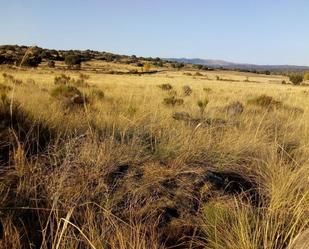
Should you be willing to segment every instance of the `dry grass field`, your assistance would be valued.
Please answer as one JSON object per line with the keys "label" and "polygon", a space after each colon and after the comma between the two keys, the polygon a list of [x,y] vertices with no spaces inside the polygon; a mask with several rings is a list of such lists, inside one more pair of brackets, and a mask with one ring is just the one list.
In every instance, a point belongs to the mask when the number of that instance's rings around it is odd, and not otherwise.
{"label": "dry grass field", "polygon": [[286,249],[299,248],[297,239],[309,226],[309,87],[280,83],[288,78],[281,76],[243,73],[226,71],[164,70],[149,75],[104,73],[104,70],[128,71],[136,68],[125,65],[94,61],[82,66],[87,70],[67,71],[58,64],[56,70],[42,66],[36,69],[0,68],[0,213],[1,229],[0,248],[109,249],[207,248],[216,249]]}

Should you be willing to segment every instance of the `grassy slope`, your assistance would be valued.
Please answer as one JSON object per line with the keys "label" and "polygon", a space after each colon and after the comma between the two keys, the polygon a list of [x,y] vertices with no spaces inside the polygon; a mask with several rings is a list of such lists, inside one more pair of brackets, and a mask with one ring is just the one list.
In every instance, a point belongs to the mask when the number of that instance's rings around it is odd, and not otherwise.
{"label": "grassy slope", "polygon": [[[27,156],[28,147],[31,142],[16,133],[13,137],[10,166],[2,166],[0,189],[0,210],[5,233],[4,240],[0,240],[4,248],[20,248],[32,243],[41,244],[43,248],[164,248],[177,245],[181,248],[292,248],[292,244],[297,235],[308,227],[309,195],[308,181],[309,165],[309,126],[308,88],[277,84],[285,78],[278,76],[251,75],[232,72],[203,72],[203,76],[186,76],[183,71],[172,71],[142,76],[87,73],[90,77],[87,82],[91,87],[78,87],[88,96],[89,104],[67,108],[57,99],[51,97],[50,93],[55,86],[53,81],[60,71],[41,68],[37,70],[5,70],[16,78],[23,80],[23,84],[14,86],[12,82],[4,83],[13,87],[7,94],[15,104],[19,104],[30,120],[40,122],[54,132],[49,145],[38,152]],[[219,187],[206,177],[209,172],[223,172],[237,174],[254,184],[259,203],[252,203],[251,192],[230,193],[227,186]],[[210,100],[203,116],[211,120],[225,120],[224,125],[214,122],[209,125],[194,125],[174,120],[171,115],[175,112],[184,111],[195,117],[200,117],[197,101],[206,97]],[[169,82],[184,101],[184,105],[172,107],[164,106],[163,99],[171,95],[156,86]],[[275,109],[246,104],[248,100],[265,93],[284,104]],[[245,105],[244,113],[238,116],[229,116],[223,107],[234,101],[239,101]],[[95,88],[105,92],[104,99],[98,99],[90,95]],[[189,85],[193,90],[192,96],[183,97],[182,85]],[[65,72],[77,80],[78,72]],[[243,82],[248,78],[253,82]],[[217,75],[223,80],[216,80]],[[34,79],[34,83],[26,79]]]}

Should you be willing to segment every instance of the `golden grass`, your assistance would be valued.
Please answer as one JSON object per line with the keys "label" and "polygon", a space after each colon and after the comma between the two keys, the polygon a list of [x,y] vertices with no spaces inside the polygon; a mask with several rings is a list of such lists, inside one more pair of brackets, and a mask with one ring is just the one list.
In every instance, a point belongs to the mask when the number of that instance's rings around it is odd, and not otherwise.
{"label": "golden grass", "polygon": [[[203,76],[190,76],[184,71],[166,71],[151,75],[118,75],[102,74],[86,71],[88,87],[77,87],[90,99],[87,104],[68,108],[51,96],[54,86],[54,77],[64,73],[78,80],[79,72],[40,69],[34,70],[4,70],[24,82],[18,86],[13,83],[3,83],[13,88],[7,92],[11,106],[19,105],[31,120],[45,124],[53,134],[47,146],[29,155],[27,146],[32,143],[15,130],[7,134],[13,134],[9,165],[0,166],[0,216],[4,229],[4,239],[0,240],[1,248],[30,248],[31,243],[44,248],[205,248],[276,249],[291,248],[297,236],[309,226],[309,112],[307,88],[279,84],[285,77],[248,74],[223,71],[202,72]],[[207,178],[209,172],[223,172],[237,174],[255,184],[259,202],[253,202],[250,198],[252,191],[232,193],[227,191],[230,186],[219,187]],[[178,97],[184,99],[184,104],[172,107],[164,105],[163,100],[171,95],[159,88],[160,84],[171,84]],[[279,108],[270,108],[246,103],[251,99],[265,94],[283,103]],[[230,117],[224,108],[233,101],[240,101],[245,106],[243,114]],[[172,119],[173,112],[188,112],[193,118],[200,119],[197,124]],[[94,62],[89,67],[94,65],[120,70],[130,70],[114,64]],[[197,101],[205,98],[209,100],[202,117]],[[186,97],[183,91],[183,85],[189,85],[193,93]],[[91,93],[101,90],[105,95],[97,98]],[[204,88],[212,89],[206,92]]]}

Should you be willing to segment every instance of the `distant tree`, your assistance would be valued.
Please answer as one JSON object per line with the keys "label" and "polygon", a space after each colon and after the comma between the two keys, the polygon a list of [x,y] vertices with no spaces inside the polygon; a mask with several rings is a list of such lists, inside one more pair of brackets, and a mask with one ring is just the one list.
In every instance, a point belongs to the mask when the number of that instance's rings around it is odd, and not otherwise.
{"label": "distant tree", "polygon": [[270,75],[272,73],[269,71],[265,71],[266,76],[267,75]]}
{"label": "distant tree", "polygon": [[289,75],[289,80],[295,85],[299,85],[303,82],[304,78],[304,75],[301,73],[294,73]]}
{"label": "distant tree", "polygon": [[76,70],[80,69],[81,65],[81,57],[78,55],[74,54],[70,54],[66,56],[65,57],[65,64],[67,65],[69,69],[78,69]]}

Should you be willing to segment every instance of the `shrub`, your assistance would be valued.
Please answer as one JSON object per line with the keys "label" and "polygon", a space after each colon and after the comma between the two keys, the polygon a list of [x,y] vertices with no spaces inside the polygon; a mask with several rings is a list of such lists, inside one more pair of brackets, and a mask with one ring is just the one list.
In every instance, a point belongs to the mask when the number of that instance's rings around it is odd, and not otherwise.
{"label": "shrub", "polygon": [[295,85],[299,85],[303,82],[304,78],[304,75],[301,73],[294,73],[289,75],[289,80]]}
{"label": "shrub", "polygon": [[75,95],[81,95],[81,93],[76,87],[68,85],[60,85],[52,90],[51,95],[54,97],[67,97],[69,98]]}
{"label": "shrub", "polygon": [[309,81],[309,72],[306,72],[304,76],[304,80]]}
{"label": "shrub", "polygon": [[60,76],[56,76],[54,79],[54,84],[59,85],[63,85],[68,84],[71,79],[70,76],[64,75],[66,74],[61,74]]}
{"label": "shrub", "polygon": [[285,80],[284,81],[283,79],[282,84],[286,85],[284,84],[287,84]]}
{"label": "shrub", "polygon": [[278,107],[282,106],[282,102],[276,100],[272,97],[267,95],[261,95],[248,101],[248,104],[255,105],[266,108],[271,108]]}
{"label": "shrub", "polygon": [[209,102],[208,98],[204,98],[203,100],[198,100],[197,103],[198,106],[201,114],[202,116],[204,113],[205,109]]}
{"label": "shrub", "polygon": [[202,76],[204,75],[199,72],[197,72],[196,71],[195,76]]}
{"label": "shrub", "polygon": [[158,86],[160,88],[165,91],[170,91],[173,87],[169,84],[162,84]]}
{"label": "shrub", "polygon": [[81,57],[77,55],[72,54],[65,56],[65,64],[69,67],[67,68],[72,69],[79,70],[81,66]]}
{"label": "shrub", "polygon": [[178,105],[182,105],[184,102],[184,100],[180,98],[177,98],[174,96],[170,97],[164,99],[164,104],[167,105],[173,106]]}
{"label": "shrub", "polygon": [[190,96],[192,94],[192,90],[190,86],[186,85],[184,86],[183,87],[183,91],[185,96]]}

